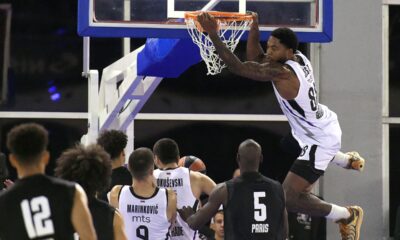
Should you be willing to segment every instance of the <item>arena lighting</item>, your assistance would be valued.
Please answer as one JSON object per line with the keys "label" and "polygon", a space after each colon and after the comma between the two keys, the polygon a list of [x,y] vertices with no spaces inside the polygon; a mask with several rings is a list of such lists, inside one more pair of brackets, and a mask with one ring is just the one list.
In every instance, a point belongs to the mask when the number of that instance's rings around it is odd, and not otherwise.
{"label": "arena lighting", "polygon": [[52,101],[56,101],[60,100],[61,96],[61,94],[59,93],[56,93],[52,94],[50,98],[51,98]]}
{"label": "arena lighting", "polygon": [[60,100],[61,99],[61,95],[57,90],[57,85],[56,87],[55,82],[54,80],[50,80],[47,82],[49,86],[48,88],[48,92],[50,95],[50,97],[51,101],[56,102]]}

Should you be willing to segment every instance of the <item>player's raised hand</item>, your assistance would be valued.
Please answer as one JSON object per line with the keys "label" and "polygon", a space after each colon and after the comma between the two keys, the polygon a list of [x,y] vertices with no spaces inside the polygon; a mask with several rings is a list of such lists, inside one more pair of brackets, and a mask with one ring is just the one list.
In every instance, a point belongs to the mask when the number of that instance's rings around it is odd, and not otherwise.
{"label": "player's raised hand", "polygon": [[209,34],[217,31],[218,30],[218,26],[217,22],[215,18],[209,14],[205,12],[202,12],[197,18],[198,21],[205,32],[209,33]]}
{"label": "player's raised hand", "polygon": [[256,12],[248,11],[247,10],[247,14],[251,14],[253,19],[252,26],[254,27],[258,27],[259,22],[258,18],[259,20],[258,14]]}

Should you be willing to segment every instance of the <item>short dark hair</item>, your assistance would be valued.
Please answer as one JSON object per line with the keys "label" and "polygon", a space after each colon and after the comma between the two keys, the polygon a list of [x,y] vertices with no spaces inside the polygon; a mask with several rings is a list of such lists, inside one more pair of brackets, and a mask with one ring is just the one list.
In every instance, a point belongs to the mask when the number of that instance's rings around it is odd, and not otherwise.
{"label": "short dark hair", "polygon": [[222,209],[218,209],[218,210],[214,215],[212,218],[213,222],[215,221],[215,218],[217,214],[220,214],[224,215],[224,210]]}
{"label": "short dark hair", "polygon": [[98,138],[97,140],[97,144],[98,144],[104,148],[105,150],[110,156],[112,160],[116,159],[121,153],[127,145],[127,136],[124,132],[116,130],[107,130],[103,132],[102,132]]}
{"label": "short dark hair", "polygon": [[46,129],[42,126],[38,124],[34,123],[25,123],[17,126],[11,129],[7,136],[7,146],[10,152],[15,155],[18,161],[25,164],[29,164],[34,163],[39,160],[40,155],[47,149],[48,141],[48,133]]}
{"label": "short dark hair", "polygon": [[93,196],[98,192],[102,192],[109,188],[110,183],[112,168],[109,156],[102,147],[94,144],[86,147],[82,145],[78,145],[63,152],[57,161],[57,165],[55,171],[55,175],[61,178],[79,183],[84,189],[88,196]]}
{"label": "short dark hair", "polygon": [[262,149],[260,145],[255,141],[252,139],[247,139],[240,144],[238,149],[238,153],[237,156],[239,161],[240,159],[241,168],[245,168],[246,170],[253,169],[258,169],[260,162],[262,159]]}
{"label": "short dark hair", "polygon": [[277,28],[271,32],[271,36],[272,36],[280,40],[280,43],[284,45],[288,48],[293,50],[294,53],[298,48],[298,40],[296,35],[293,30],[292,30],[289,28]]}
{"label": "short dark hair", "polygon": [[148,148],[143,147],[137,149],[133,151],[129,157],[129,160],[128,167],[134,179],[141,180],[142,180],[147,176],[149,175],[150,170],[154,170],[154,157],[152,151]]}
{"label": "short dark hair", "polygon": [[153,149],[154,154],[158,157],[163,164],[173,163],[174,162],[178,162],[179,160],[179,156],[180,156],[178,144],[172,139],[168,138],[163,138],[159,140],[154,144]]}

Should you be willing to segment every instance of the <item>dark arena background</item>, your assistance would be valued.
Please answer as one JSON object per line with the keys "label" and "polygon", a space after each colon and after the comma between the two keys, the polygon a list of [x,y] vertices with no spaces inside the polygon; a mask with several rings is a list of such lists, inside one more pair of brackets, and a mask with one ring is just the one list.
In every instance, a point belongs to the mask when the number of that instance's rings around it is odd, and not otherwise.
{"label": "dark arena background", "polygon": [[[337,113],[342,129],[342,152],[357,150],[365,157],[367,164],[363,173],[345,171],[332,164],[317,185],[316,194],[330,201],[343,205],[361,205],[365,211],[361,239],[366,240],[400,239],[394,238],[396,222],[399,229],[400,215],[397,210],[400,203],[400,2],[395,0],[364,0],[342,1],[336,0],[333,4],[333,41],[328,43],[300,43],[300,50],[311,59],[317,76],[320,102]],[[182,156],[193,155],[203,160],[207,168],[207,173],[217,184],[230,179],[237,165],[235,160],[238,146],[245,139],[252,138],[262,145],[264,160],[259,170],[265,175],[282,182],[300,150],[293,145],[289,126],[275,98],[272,85],[242,78],[226,70],[215,76],[207,76],[204,61],[192,66],[177,78],[164,78],[137,116],[134,122],[134,147],[151,147],[159,138],[168,137],[177,141]],[[64,0],[0,0],[0,151],[7,154],[6,135],[11,128],[20,123],[36,122],[44,125],[49,131],[51,159],[46,171],[50,175],[54,174],[55,161],[64,150],[80,142],[82,137],[88,131],[88,80],[82,76],[83,38],[77,35],[77,15],[78,1]],[[123,42],[121,38],[92,38],[90,49],[90,68],[100,71],[123,56]],[[338,239],[337,225],[327,221],[326,240]],[[241,41],[235,52],[240,59],[245,60],[246,41]],[[146,38],[131,38],[130,49],[134,50],[146,42]],[[9,165],[9,179],[17,179],[15,170]],[[229,115],[248,116],[241,119],[229,119]],[[198,114],[203,117],[187,118],[188,114]],[[217,115],[226,117],[212,118]]]}

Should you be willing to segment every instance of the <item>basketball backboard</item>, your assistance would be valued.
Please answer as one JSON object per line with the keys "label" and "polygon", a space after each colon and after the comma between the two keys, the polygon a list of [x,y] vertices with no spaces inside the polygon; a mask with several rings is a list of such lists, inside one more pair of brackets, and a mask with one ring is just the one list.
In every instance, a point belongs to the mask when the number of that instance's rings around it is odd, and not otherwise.
{"label": "basketball backboard", "polygon": [[189,38],[183,18],[184,12],[188,11],[207,10],[233,12],[240,12],[253,11],[258,13],[260,25],[261,38],[265,40],[271,30],[280,26],[290,27],[297,32],[300,42],[328,42],[332,40],[332,0],[79,0],[78,19],[78,32],[80,36],[99,37],[118,37]]}

